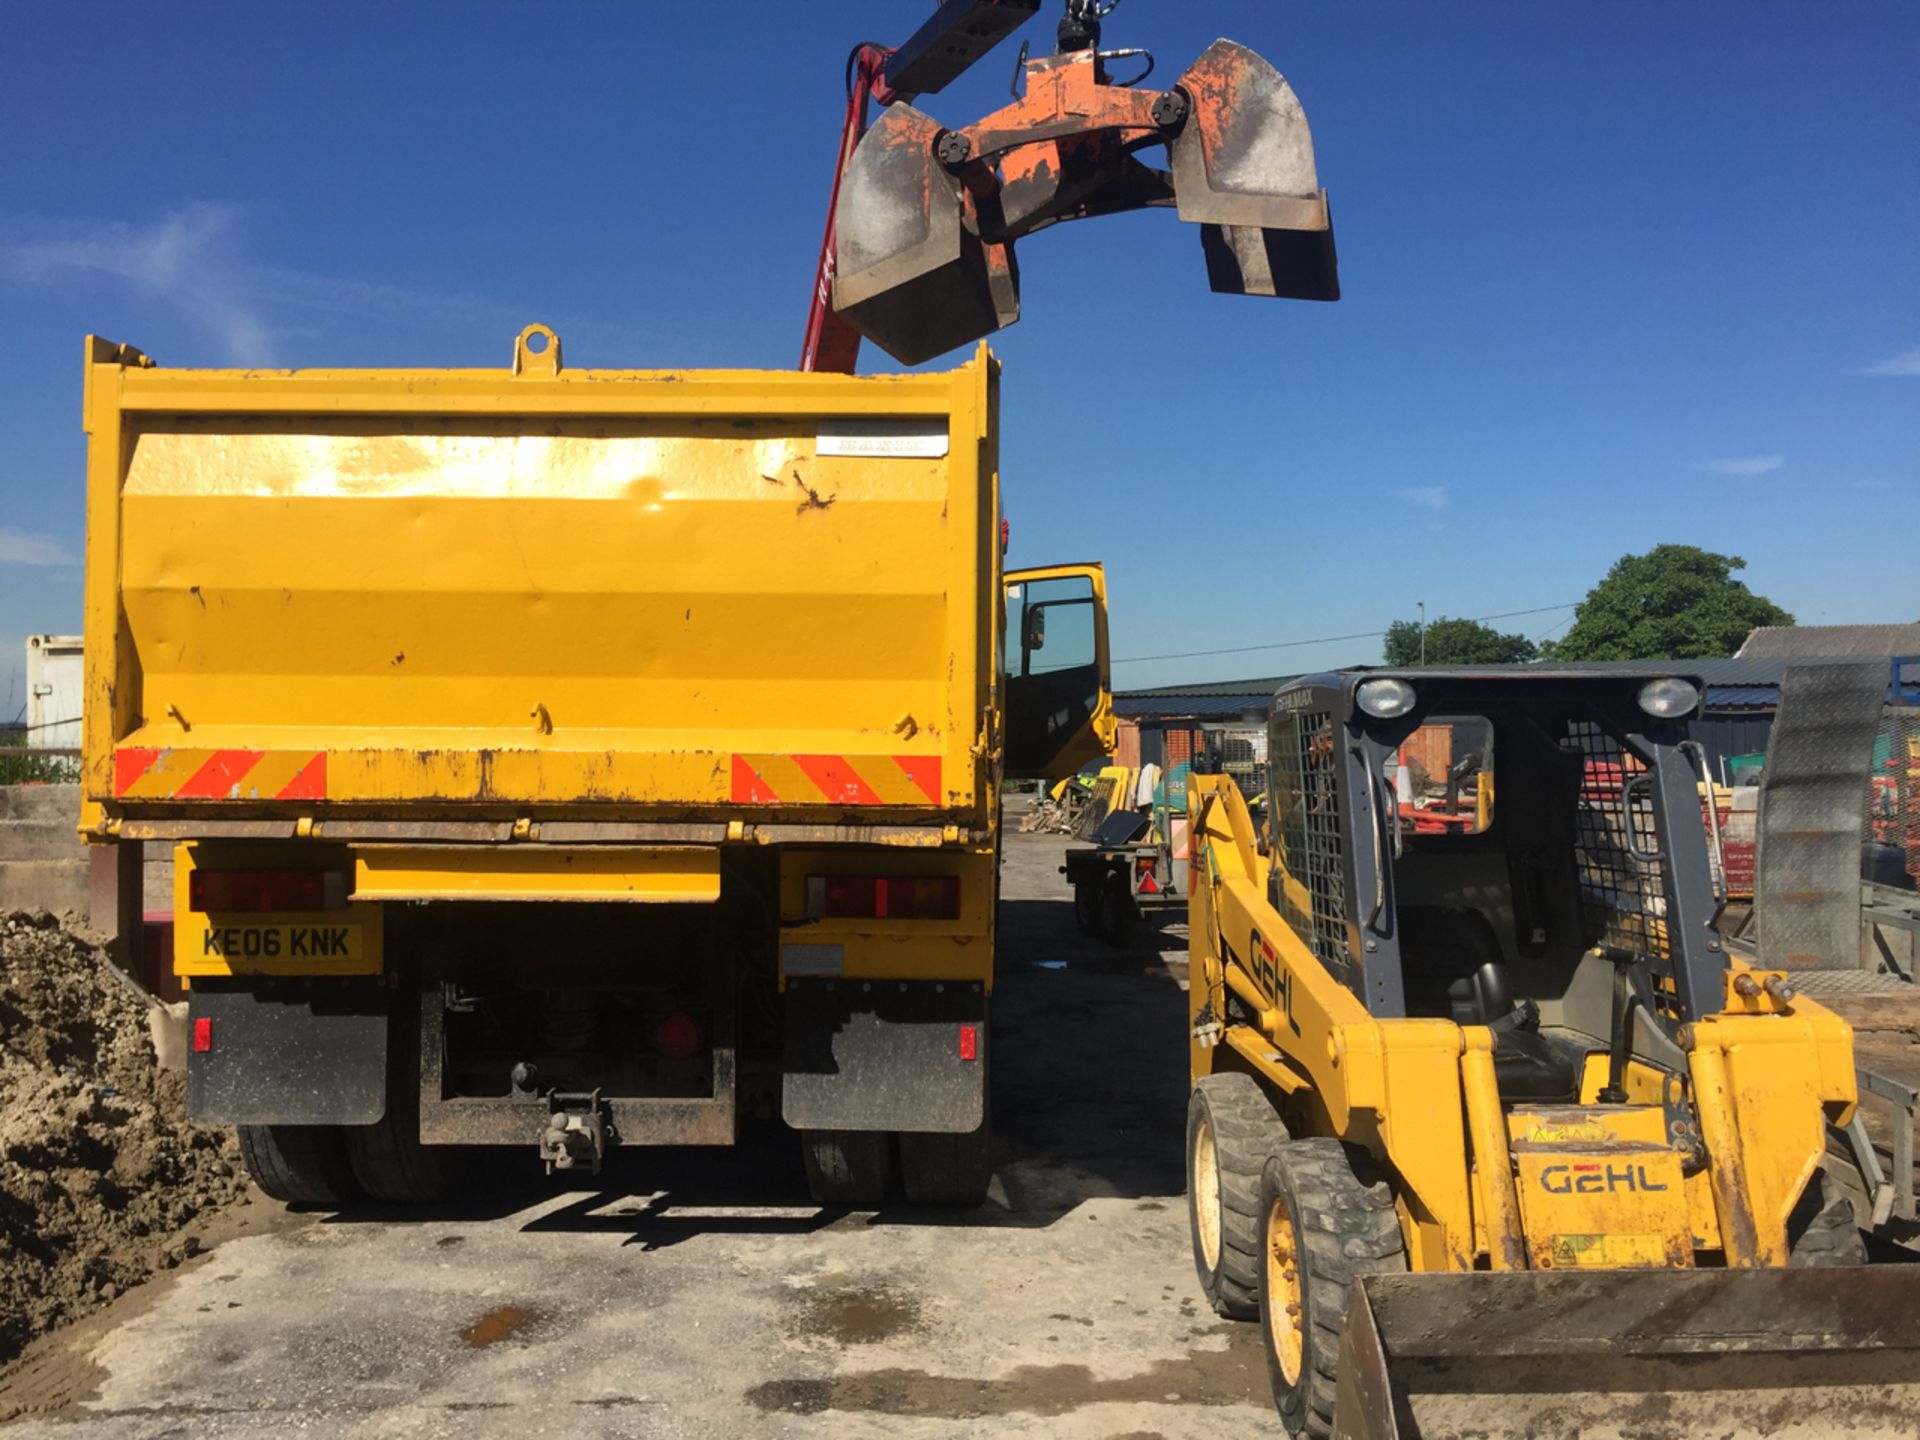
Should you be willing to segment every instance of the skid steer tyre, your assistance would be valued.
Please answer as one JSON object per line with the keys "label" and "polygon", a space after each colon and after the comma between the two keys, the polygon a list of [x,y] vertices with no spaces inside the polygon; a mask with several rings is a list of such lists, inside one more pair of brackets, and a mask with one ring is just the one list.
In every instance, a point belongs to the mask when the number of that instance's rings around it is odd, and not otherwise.
{"label": "skid steer tyre", "polygon": [[1834,1268],[1867,1264],[1866,1248],[1851,1202],[1823,1168],[1807,1186],[1789,1219],[1789,1268]]}
{"label": "skid steer tyre", "polygon": [[1259,1309],[1272,1393],[1283,1422],[1291,1433],[1323,1440],[1331,1434],[1336,1397],[1336,1368],[1346,1312],[1355,1278],[1366,1273],[1405,1271],[1404,1245],[1389,1187],[1383,1180],[1365,1181],[1356,1173],[1354,1156],[1339,1140],[1318,1137],[1291,1141],[1266,1163],[1261,1186],[1262,1238]]}
{"label": "skid steer tyre", "polygon": [[286,1203],[340,1207],[362,1195],[345,1149],[343,1132],[336,1126],[241,1125],[235,1129],[245,1168],[255,1184],[270,1197]]}
{"label": "skid steer tyre", "polygon": [[1192,1251],[1202,1291],[1216,1312],[1227,1319],[1250,1320],[1258,1317],[1258,1280],[1261,1261],[1261,1178],[1267,1162],[1287,1140],[1286,1129],[1253,1078],[1239,1073],[1218,1073],[1201,1078],[1190,1096],[1187,1127],[1187,1191]]}
{"label": "skid steer tyre", "polygon": [[816,1205],[877,1206],[885,1200],[889,1173],[889,1135],[885,1132],[808,1130],[801,1132],[803,1156],[809,1191]]}

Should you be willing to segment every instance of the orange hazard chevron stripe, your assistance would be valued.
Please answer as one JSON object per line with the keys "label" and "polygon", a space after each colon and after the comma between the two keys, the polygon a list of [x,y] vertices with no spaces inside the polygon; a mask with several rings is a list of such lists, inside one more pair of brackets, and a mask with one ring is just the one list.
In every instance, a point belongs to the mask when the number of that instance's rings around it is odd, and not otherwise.
{"label": "orange hazard chevron stripe", "polygon": [[942,760],[937,756],[735,754],[732,758],[731,800],[739,804],[825,804],[837,806],[918,806],[941,803]]}
{"label": "orange hazard chevron stripe", "polygon": [[309,800],[326,798],[327,760],[326,752],[124,747],[114,751],[114,795],[119,800]]}

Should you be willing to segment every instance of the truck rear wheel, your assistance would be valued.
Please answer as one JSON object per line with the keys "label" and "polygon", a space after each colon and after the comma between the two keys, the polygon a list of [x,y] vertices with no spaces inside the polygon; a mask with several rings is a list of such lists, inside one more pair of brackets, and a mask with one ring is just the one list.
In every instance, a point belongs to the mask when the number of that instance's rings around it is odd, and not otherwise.
{"label": "truck rear wheel", "polygon": [[361,1192],[347,1155],[342,1129],[330,1126],[242,1125],[235,1129],[245,1168],[255,1184],[270,1197],[291,1204],[341,1206],[357,1198]]}
{"label": "truck rear wheel", "polygon": [[901,1173],[906,1199],[915,1204],[965,1209],[975,1208],[985,1201],[992,1176],[991,1147],[992,1143],[990,1070],[982,1075],[982,1123],[972,1131],[956,1133],[901,1132],[898,1138]]}
{"label": "truck rear wheel", "polygon": [[1384,1180],[1367,1183],[1357,1174],[1346,1146],[1336,1139],[1317,1137],[1288,1142],[1265,1166],[1261,1187],[1262,1227],[1259,1310],[1273,1397],[1283,1422],[1291,1433],[1324,1440],[1331,1435],[1336,1396],[1336,1369],[1342,1331],[1354,1280],[1365,1273],[1405,1271],[1405,1251],[1390,1189]]}
{"label": "truck rear wheel", "polygon": [[1073,903],[1076,926],[1082,935],[1096,937],[1102,934],[1100,892],[1097,880],[1083,876],[1073,884]]}
{"label": "truck rear wheel", "polygon": [[971,1209],[984,1202],[991,1179],[991,1126],[984,1120],[976,1130],[962,1133],[902,1133],[899,1138],[902,1179],[907,1200],[916,1204]]}
{"label": "truck rear wheel", "polygon": [[885,1200],[889,1172],[888,1133],[882,1132],[808,1130],[800,1132],[809,1190],[816,1204],[829,1205],[876,1206]]}
{"label": "truck rear wheel", "polygon": [[397,1006],[389,1035],[387,1101],[384,1116],[372,1125],[346,1127],[346,1147],[356,1178],[369,1197],[385,1202],[407,1204],[431,1203],[443,1199],[451,1189],[456,1153],[451,1147],[423,1145],[419,1131],[420,1103],[419,1020],[412,1005]]}
{"label": "truck rear wheel", "polygon": [[1110,944],[1118,948],[1125,948],[1132,941],[1140,916],[1126,875],[1120,871],[1112,871],[1106,878],[1101,888],[1100,905],[1101,932]]}
{"label": "truck rear wheel", "polygon": [[418,1112],[410,1106],[390,1105],[387,1115],[374,1125],[346,1127],[347,1152],[356,1178],[369,1198],[392,1203],[411,1204],[431,1203],[445,1198],[451,1187],[453,1152],[447,1147],[423,1145],[418,1136]]}
{"label": "truck rear wheel", "polygon": [[1257,1319],[1260,1254],[1260,1182],[1266,1162],[1287,1140],[1287,1132],[1258,1084],[1245,1074],[1227,1072],[1202,1077],[1190,1096],[1187,1130],[1187,1189],[1192,1249],[1202,1290],[1217,1313],[1228,1319]]}

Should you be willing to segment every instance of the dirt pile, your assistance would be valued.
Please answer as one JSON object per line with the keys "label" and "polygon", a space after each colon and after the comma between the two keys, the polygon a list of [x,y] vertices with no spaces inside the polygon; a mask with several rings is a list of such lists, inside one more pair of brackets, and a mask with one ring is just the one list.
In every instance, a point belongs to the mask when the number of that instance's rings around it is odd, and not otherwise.
{"label": "dirt pile", "polygon": [[193,1129],[185,1119],[185,1076],[156,1068],[142,997],[115,976],[102,951],[62,929],[50,915],[0,915],[0,1364],[36,1335],[104,1303],[156,1271],[176,1265],[201,1247],[194,1228],[216,1211],[247,1198],[247,1182],[230,1132]]}

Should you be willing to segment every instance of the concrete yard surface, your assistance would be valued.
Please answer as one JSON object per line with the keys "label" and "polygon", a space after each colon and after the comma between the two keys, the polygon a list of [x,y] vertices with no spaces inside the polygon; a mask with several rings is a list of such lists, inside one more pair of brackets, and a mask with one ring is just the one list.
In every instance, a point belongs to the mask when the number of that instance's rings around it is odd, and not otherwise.
{"label": "concrete yard surface", "polygon": [[753,1127],[735,1151],[632,1152],[590,1184],[546,1182],[532,1152],[503,1152],[456,1207],[297,1215],[257,1202],[251,1230],[33,1347],[0,1387],[8,1436],[86,1437],[342,1435],[360,1437],[1029,1435],[1126,1438],[1277,1434],[1256,1328],[1219,1321],[1202,1300],[1189,1257],[1182,1154],[1186,1077],[1183,932],[1147,927],[1125,952],[1076,935],[1054,837],[1010,835],[1003,879],[1003,934],[992,1026],[996,1173],[989,1205],[976,1213],[823,1211],[807,1202],[795,1138],[774,1124]]}

